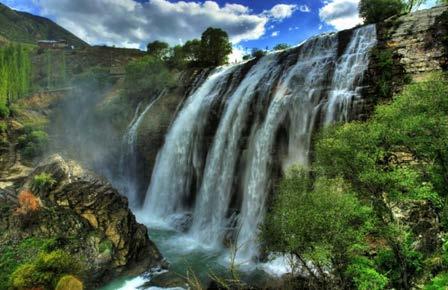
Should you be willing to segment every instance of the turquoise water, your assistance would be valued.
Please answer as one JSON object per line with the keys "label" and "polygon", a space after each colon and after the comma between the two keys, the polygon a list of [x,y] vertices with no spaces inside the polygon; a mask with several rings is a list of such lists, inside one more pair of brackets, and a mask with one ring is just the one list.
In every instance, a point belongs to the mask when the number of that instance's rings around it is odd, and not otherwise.
{"label": "turquoise water", "polygon": [[[203,284],[207,285],[210,280],[209,274],[214,273],[222,277],[228,275],[228,254],[227,250],[217,250],[205,249],[186,236],[170,230],[156,229],[150,230],[150,237],[155,243],[162,254],[170,264],[170,271],[177,276],[182,277],[187,277],[187,272],[194,273]],[[239,273],[242,280],[252,284],[257,284],[261,285],[271,277],[258,267],[242,265]],[[100,290],[116,290],[120,289],[127,290],[131,290],[136,289],[149,279],[142,276],[140,277],[124,277],[116,280],[105,286]]]}

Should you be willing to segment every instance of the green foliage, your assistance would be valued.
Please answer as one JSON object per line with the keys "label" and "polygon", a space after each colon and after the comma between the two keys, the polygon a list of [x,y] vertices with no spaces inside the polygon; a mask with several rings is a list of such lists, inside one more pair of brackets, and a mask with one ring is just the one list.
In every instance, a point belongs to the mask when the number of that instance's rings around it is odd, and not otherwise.
{"label": "green foliage", "polygon": [[217,28],[213,28],[209,27],[202,35],[201,40],[200,62],[205,66],[218,66],[226,64],[228,61],[228,57],[232,52],[232,46],[229,40],[228,34],[221,29]]}
{"label": "green foliage", "polygon": [[99,244],[99,251],[100,253],[109,252],[109,253],[113,250],[113,246],[112,242],[108,239],[107,239],[103,241]]}
{"label": "green foliage", "polygon": [[277,191],[277,195],[272,211],[268,215],[263,232],[263,239],[271,251],[295,254],[299,259],[310,261],[319,268],[325,268],[332,265],[337,266],[347,259],[347,254],[352,245],[361,242],[364,235],[371,225],[370,218],[370,208],[361,204],[354,195],[349,184],[338,178],[331,179],[319,178],[313,183],[307,172],[293,168],[281,182]]}
{"label": "green foliage", "polygon": [[169,46],[167,43],[159,41],[156,40],[148,44],[147,47],[148,54],[153,57],[160,59],[163,59],[167,55],[169,50]]}
{"label": "green foliage", "polygon": [[170,68],[181,69],[188,67],[210,67],[223,65],[228,63],[228,57],[232,52],[232,46],[229,40],[228,34],[224,31],[218,28],[208,28],[202,35],[201,40],[195,39],[187,41],[183,46],[179,45],[169,48],[167,43],[156,41],[148,44],[148,54],[155,59],[164,61]]}
{"label": "green foliage", "polygon": [[23,240],[18,244],[6,244],[0,247],[0,289],[8,289],[9,285],[10,275],[22,264],[27,263],[35,258],[36,254],[42,251],[47,251],[53,249],[55,244],[55,239],[46,239],[28,238]]}
{"label": "green foliage", "polygon": [[126,96],[137,98],[144,96],[149,96],[160,93],[163,89],[168,88],[174,85],[174,78],[163,61],[159,59],[149,56],[147,56],[129,63],[126,68],[125,84],[124,84]]}
{"label": "green foliage", "polygon": [[437,290],[446,289],[448,286],[448,273],[446,272],[438,274],[436,277],[433,278],[429,284],[424,287],[424,290]]}
{"label": "green foliage", "polygon": [[415,204],[424,204],[441,214],[442,225],[448,225],[447,205],[448,169],[448,79],[442,74],[436,74],[423,81],[409,85],[388,104],[379,105],[369,121],[338,124],[325,129],[316,136],[315,160],[311,166],[312,174],[297,170],[290,173],[281,181],[273,207],[267,217],[262,236],[268,249],[276,252],[291,253],[324,269],[333,268],[332,274],[339,278],[343,285],[352,284],[359,289],[381,289],[385,288],[404,289],[412,288],[417,280],[428,275],[427,260],[435,256],[439,261],[434,271],[448,271],[446,248],[416,248],[418,240],[410,226],[397,221],[394,209],[396,205]]}
{"label": "green foliage", "polygon": [[81,265],[67,253],[61,250],[57,250],[50,252],[41,252],[37,257],[37,258],[27,263],[21,265],[11,274],[10,283],[13,289],[23,289],[37,287],[54,288],[57,284],[62,276],[69,274],[78,274],[81,270]]}
{"label": "green foliage", "polygon": [[48,144],[48,134],[44,131],[40,129],[35,129],[34,126],[25,127],[25,133],[18,138],[20,148],[23,154],[26,158],[31,159],[41,155],[45,150]]}
{"label": "green foliage", "polygon": [[366,24],[371,23],[377,23],[392,16],[397,15],[403,12],[406,7],[405,3],[401,0],[361,0],[359,4],[359,10],[360,16],[364,19]]}
{"label": "green foliage", "polygon": [[73,78],[71,82],[74,87],[79,90],[91,93],[94,92],[100,92],[108,88],[112,83],[108,68],[98,67],[94,67],[80,74]]}
{"label": "green foliage", "polygon": [[277,51],[280,50],[284,50],[290,48],[290,45],[289,45],[285,43],[279,43],[281,44],[276,44],[278,45],[274,46],[273,50]]}
{"label": "green foliage", "polygon": [[11,45],[4,47],[0,47],[0,119],[9,116],[9,109],[8,107],[10,103],[28,94],[30,90],[31,68],[31,62],[29,54],[29,49],[21,45]]}
{"label": "green foliage", "polygon": [[351,277],[357,289],[362,290],[378,290],[383,289],[387,286],[388,282],[388,278],[378,272],[375,268],[374,262],[366,257],[360,256],[356,256],[351,262],[346,271],[346,276]]}
{"label": "green foliage", "polygon": [[45,73],[44,73],[46,80],[43,86],[47,89],[54,89],[63,88],[67,86],[68,77],[67,76],[66,61],[65,50],[45,50],[44,58],[45,60]]}
{"label": "green foliage", "polygon": [[32,184],[32,189],[37,192],[44,192],[50,190],[56,183],[56,181],[51,174],[43,172],[39,174],[35,176],[34,176]]}
{"label": "green foliage", "polygon": [[252,49],[251,55],[253,58],[257,58],[257,59],[262,57],[266,55],[266,51],[256,48]]}

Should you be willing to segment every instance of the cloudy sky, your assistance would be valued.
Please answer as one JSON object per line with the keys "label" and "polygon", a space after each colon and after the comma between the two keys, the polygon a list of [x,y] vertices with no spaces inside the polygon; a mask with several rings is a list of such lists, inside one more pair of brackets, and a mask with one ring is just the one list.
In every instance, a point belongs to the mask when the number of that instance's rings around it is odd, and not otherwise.
{"label": "cloudy sky", "polygon": [[[149,41],[158,40],[165,41],[173,45],[182,43],[193,38],[198,38],[207,27],[220,27],[228,32],[235,47],[240,49],[263,48],[271,48],[278,43],[298,44],[310,36],[324,32],[350,28],[361,22],[357,8],[359,0],[212,0],[208,1],[190,0],[38,0],[0,0],[3,3],[13,8],[48,17],[91,44],[103,44],[129,47],[144,48]],[[436,0],[430,0],[430,5]]]}

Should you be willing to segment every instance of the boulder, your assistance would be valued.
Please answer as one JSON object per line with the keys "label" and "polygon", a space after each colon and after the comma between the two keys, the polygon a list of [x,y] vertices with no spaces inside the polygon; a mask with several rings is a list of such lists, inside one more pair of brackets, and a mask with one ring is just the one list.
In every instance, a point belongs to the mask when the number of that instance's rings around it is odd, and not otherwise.
{"label": "boulder", "polygon": [[[162,267],[166,266],[160,253],[154,244],[149,238],[147,228],[136,222],[135,217],[129,209],[127,199],[123,197],[106,181],[83,168],[77,162],[65,160],[59,155],[53,155],[38,165],[17,192],[30,191],[37,195],[41,203],[41,208],[25,226],[21,223],[17,214],[12,210],[0,223],[0,244],[14,241],[18,242],[29,237],[38,238],[52,238],[58,241],[59,246],[83,262],[86,267],[82,279],[88,287],[97,287],[119,275],[135,275],[140,274],[154,267]],[[34,181],[35,176],[43,173],[50,175],[55,181],[53,185],[46,188],[37,190]]]}

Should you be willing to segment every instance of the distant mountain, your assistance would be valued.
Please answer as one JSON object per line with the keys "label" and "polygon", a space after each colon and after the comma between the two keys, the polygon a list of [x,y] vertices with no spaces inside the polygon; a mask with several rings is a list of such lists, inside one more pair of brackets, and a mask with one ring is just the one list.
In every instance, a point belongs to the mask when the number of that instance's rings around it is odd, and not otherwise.
{"label": "distant mountain", "polygon": [[88,46],[88,44],[73,34],[52,21],[52,20],[42,17],[33,15],[29,13],[16,11],[1,3],[0,4],[0,39],[6,39],[11,41],[35,44],[39,40],[58,40],[62,39],[66,40],[69,44],[77,47],[82,46]]}

